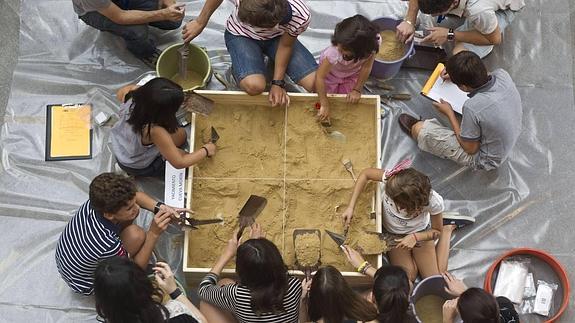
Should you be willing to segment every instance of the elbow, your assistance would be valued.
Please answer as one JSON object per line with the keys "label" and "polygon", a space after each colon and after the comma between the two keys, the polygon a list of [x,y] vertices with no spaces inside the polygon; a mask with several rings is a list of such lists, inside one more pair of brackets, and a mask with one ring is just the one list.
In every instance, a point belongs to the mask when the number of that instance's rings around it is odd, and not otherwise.
{"label": "elbow", "polygon": [[489,40],[492,45],[500,45],[502,41],[502,36],[501,32],[497,31],[496,31]]}

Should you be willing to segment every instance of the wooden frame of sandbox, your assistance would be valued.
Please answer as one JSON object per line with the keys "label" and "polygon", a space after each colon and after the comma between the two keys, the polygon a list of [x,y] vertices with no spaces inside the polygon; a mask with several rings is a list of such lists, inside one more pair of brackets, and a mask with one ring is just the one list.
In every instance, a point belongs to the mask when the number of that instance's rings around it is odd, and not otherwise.
{"label": "wooden frame of sandbox", "polygon": [[[225,105],[227,110],[239,105],[269,105],[267,93],[257,96],[249,96],[243,92],[235,91],[222,91],[198,90],[196,92],[215,101],[216,105]],[[358,105],[366,106],[373,109],[373,114],[375,122],[375,131],[372,138],[364,138],[363,142],[358,142],[350,144],[365,144],[368,139],[375,152],[376,159],[364,167],[378,167],[381,159],[381,114],[380,97],[376,95],[363,95]],[[189,284],[197,284],[210,269],[209,267],[197,267],[189,259],[188,254],[192,244],[190,236],[195,231],[186,231],[184,241],[183,271]],[[375,222],[373,231],[381,232],[382,225],[381,214],[381,185],[375,185],[373,200],[376,216],[371,222]],[[291,101],[290,108],[299,104],[312,106],[319,101],[316,94],[298,93],[289,93]],[[370,280],[365,276],[354,271],[342,271],[342,275],[354,286],[368,285]],[[189,167],[186,188],[187,195],[186,207],[194,210],[194,201],[192,200],[194,173],[194,167]],[[191,135],[189,141],[191,147],[197,147],[195,135],[197,115],[191,114]],[[331,104],[345,104],[346,95],[329,95]],[[222,273],[223,277],[232,277],[236,274],[234,269],[224,269]],[[283,232],[285,248],[286,231],[285,220],[287,210],[283,209],[284,223]],[[378,255],[375,265],[379,268],[382,264],[382,256]],[[302,276],[303,272],[296,270],[290,270],[291,274]],[[322,231],[322,240],[327,239],[332,240]],[[360,172],[362,168],[355,168],[356,174]],[[348,189],[347,195],[351,194],[352,190]],[[280,248],[283,254],[286,250]],[[215,264],[216,257],[212,260]],[[286,109],[286,121],[288,113]],[[286,134],[288,126],[286,122]],[[341,257],[345,258],[342,252]],[[282,162],[287,163],[287,159]]]}

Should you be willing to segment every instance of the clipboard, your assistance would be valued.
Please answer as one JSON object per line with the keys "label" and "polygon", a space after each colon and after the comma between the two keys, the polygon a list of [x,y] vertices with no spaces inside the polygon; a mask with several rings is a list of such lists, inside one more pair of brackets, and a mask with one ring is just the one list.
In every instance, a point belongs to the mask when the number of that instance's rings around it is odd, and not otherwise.
{"label": "clipboard", "polygon": [[454,111],[460,114],[462,114],[463,105],[468,98],[467,93],[459,89],[454,83],[449,80],[443,80],[440,75],[444,68],[444,64],[439,63],[421,90],[421,94],[427,98],[439,103],[441,99],[450,103]]}
{"label": "clipboard", "polygon": [[45,157],[46,161],[92,159],[92,135],[91,117],[92,105],[82,103],[80,104],[55,104],[47,106]]}

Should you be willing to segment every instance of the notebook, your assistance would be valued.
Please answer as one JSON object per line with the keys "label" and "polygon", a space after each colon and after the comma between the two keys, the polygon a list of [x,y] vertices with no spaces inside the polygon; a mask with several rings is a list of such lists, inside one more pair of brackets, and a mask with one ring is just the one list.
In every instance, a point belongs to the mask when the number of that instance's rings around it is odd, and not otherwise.
{"label": "notebook", "polygon": [[47,106],[46,137],[45,161],[62,160],[85,159],[92,159],[92,138],[91,115],[91,105],[87,104],[57,104]]}
{"label": "notebook", "polygon": [[425,84],[421,91],[422,95],[436,102],[440,102],[440,98],[450,103],[454,111],[462,115],[462,108],[464,103],[468,98],[467,93],[461,90],[453,83],[449,80],[443,80],[440,75],[444,68],[444,64],[439,63]]}

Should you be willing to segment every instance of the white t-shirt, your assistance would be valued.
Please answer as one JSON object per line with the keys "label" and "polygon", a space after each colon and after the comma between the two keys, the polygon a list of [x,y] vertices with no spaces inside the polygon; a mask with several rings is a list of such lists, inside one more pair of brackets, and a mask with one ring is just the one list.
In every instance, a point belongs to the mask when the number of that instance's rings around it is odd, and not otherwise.
{"label": "white t-shirt", "polygon": [[498,25],[498,21],[495,12],[499,10],[505,10],[509,9],[514,11],[518,11],[525,6],[524,0],[460,0],[459,6],[453,9],[448,13],[466,18],[474,29],[485,35],[494,32]]}
{"label": "white t-shirt", "polygon": [[[427,229],[431,222],[430,215],[438,215],[444,211],[444,201],[441,195],[431,189],[429,204],[413,217],[409,217],[404,210],[398,210],[398,208],[390,197],[382,189],[382,200],[384,211],[382,215],[383,225],[386,231],[396,234],[408,234],[418,232]],[[385,185],[386,180],[383,178],[383,185]]]}

